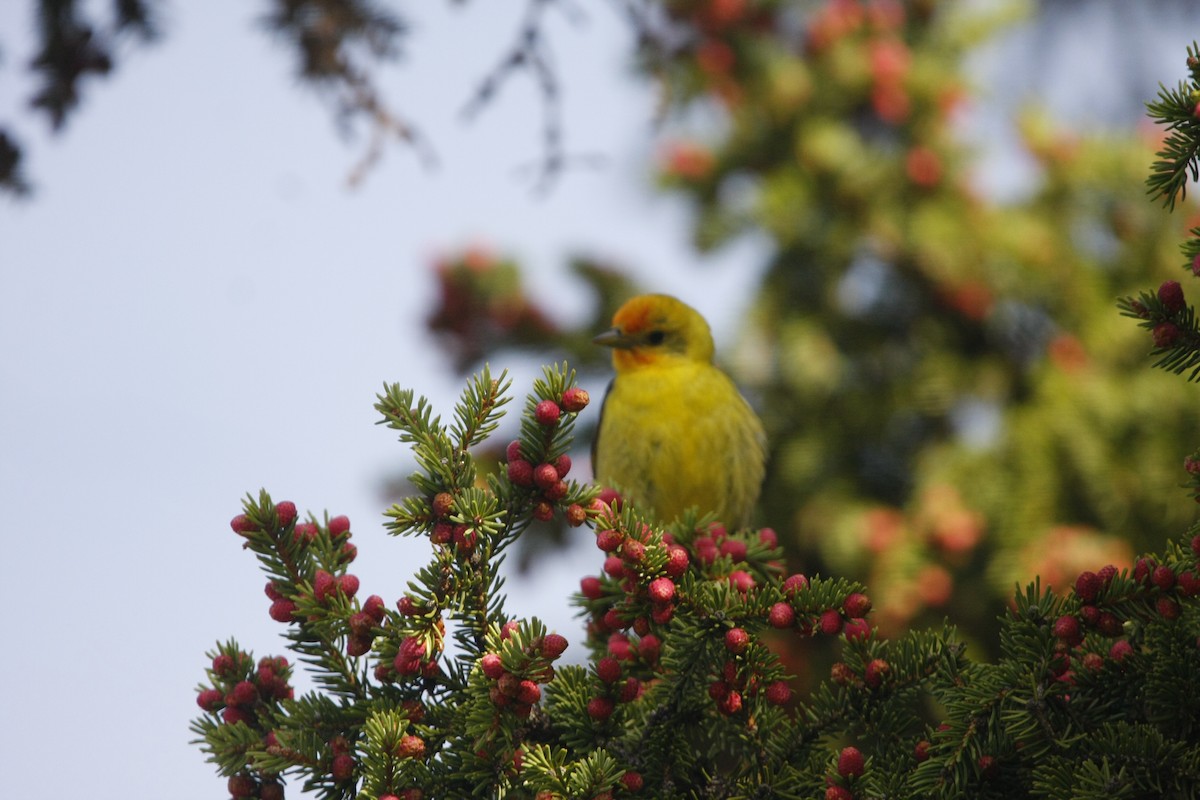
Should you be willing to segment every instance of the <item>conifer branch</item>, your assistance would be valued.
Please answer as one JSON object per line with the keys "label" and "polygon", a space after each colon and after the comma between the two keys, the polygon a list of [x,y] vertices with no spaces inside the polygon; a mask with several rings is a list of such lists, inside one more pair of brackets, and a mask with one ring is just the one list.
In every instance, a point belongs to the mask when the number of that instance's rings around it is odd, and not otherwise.
{"label": "conifer branch", "polygon": [[1186,305],[1181,285],[1175,281],[1167,281],[1162,284],[1156,293],[1142,292],[1137,299],[1121,298],[1117,305],[1123,315],[1141,320],[1140,327],[1150,331],[1154,345],[1151,355],[1155,357],[1154,366],[1176,374],[1187,374],[1187,380],[1194,382],[1200,379],[1200,331],[1193,306]]}
{"label": "conifer branch", "polygon": [[1194,43],[1188,47],[1187,64],[1191,79],[1170,90],[1160,84],[1158,99],[1146,104],[1148,115],[1157,123],[1166,127],[1167,135],[1147,178],[1148,191],[1153,199],[1162,199],[1164,207],[1173,210],[1176,202],[1186,197],[1187,180],[1196,181],[1200,176],[1200,121],[1197,117],[1197,108],[1200,103],[1200,48]]}
{"label": "conifer branch", "polygon": [[[774,531],[728,531],[709,518],[686,515],[668,530],[641,516],[634,506],[566,480],[571,428],[585,401],[564,364],[547,369],[526,402],[520,437],[506,448],[507,468],[479,484],[472,449],[494,430],[505,398],[486,371],[467,386],[448,426],[410,392],[386,386],[376,408],[418,455],[417,495],[388,510],[392,531],[428,537],[433,552],[391,612],[376,595],[359,602],[357,579],[345,570],[355,557],[345,517],[299,520],[294,505],[250,496],[232,526],[268,573],[272,616],[287,626],[288,644],[314,676],[317,691],[293,698],[287,660],[269,657],[256,662],[232,641],[218,647],[197,698],[205,714],[191,724],[198,742],[238,797],[281,793],[285,774],[320,798],[469,796],[481,789],[497,796],[591,797],[608,792],[664,797],[807,796],[831,786],[837,796],[937,797],[1056,790],[1104,778],[1139,791],[1153,784],[1147,764],[1168,765],[1182,782],[1198,774],[1188,750],[1195,725],[1179,723],[1178,664],[1195,661],[1200,535],[1124,572],[1083,573],[1071,595],[1051,593],[1035,582],[1018,594],[1001,627],[1002,660],[995,664],[972,664],[950,628],[882,640],[866,620],[871,604],[859,585],[843,579],[784,575]],[[568,643],[537,620],[508,620],[498,571],[505,549],[545,506],[593,529],[597,547],[608,555],[603,574],[582,580],[576,600],[588,622],[588,667],[553,665]],[[787,671],[765,637],[771,632],[836,642],[842,659],[797,710]],[[1161,313],[1174,313],[1171,293],[1142,300]],[[927,715],[934,699],[943,711],[939,726]],[[447,654],[447,622],[459,647]],[[1106,773],[1085,765],[1121,765]]]}

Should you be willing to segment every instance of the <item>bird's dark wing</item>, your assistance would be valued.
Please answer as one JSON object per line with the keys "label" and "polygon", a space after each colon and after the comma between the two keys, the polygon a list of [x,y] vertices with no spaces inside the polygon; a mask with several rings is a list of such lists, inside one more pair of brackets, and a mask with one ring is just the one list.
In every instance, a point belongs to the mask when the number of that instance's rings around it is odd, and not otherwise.
{"label": "bird's dark wing", "polygon": [[600,410],[600,415],[597,422],[596,433],[592,440],[590,452],[591,463],[593,478],[594,481],[598,473],[596,459],[597,445],[602,427],[605,409],[608,399],[611,394],[616,378],[614,377],[607,386]]}

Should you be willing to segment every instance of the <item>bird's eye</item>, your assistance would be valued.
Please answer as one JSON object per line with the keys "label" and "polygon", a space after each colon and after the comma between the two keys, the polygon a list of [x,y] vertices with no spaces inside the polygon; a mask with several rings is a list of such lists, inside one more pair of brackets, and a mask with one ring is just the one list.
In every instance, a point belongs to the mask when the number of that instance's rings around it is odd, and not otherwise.
{"label": "bird's eye", "polygon": [[647,340],[650,345],[661,345],[665,339],[665,333],[661,330],[653,330],[647,336]]}

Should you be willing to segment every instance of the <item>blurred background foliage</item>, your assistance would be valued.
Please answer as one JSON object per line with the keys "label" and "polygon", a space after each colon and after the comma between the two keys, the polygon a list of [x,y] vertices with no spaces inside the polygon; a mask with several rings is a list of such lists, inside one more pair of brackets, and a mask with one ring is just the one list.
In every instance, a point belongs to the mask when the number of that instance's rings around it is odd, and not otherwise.
{"label": "blurred background foliage", "polygon": [[[1142,125],[1093,131],[1059,121],[1043,109],[1024,110],[1016,126],[1036,176],[1018,197],[997,198],[978,187],[981,157],[964,138],[962,120],[978,90],[968,78],[967,58],[1021,9],[1014,5],[842,0],[802,3],[761,0],[641,3],[639,70],[662,89],[665,143],[657,170],[661,187],[691,204],[695,245],[701,252],[749,235],[769,242],[760,287],[735,342],[718,343],[723,360],[763,417],[772,446],[758,523],[776,528],[795,570],[862,579],[871,589],[878,624],[887,631],[950,620],[988,642],[996,613],[1015,586],[1035,578],[1064,590],[1082,569],[1129,565],[1133,555],[1183,531],[1197,516],[1181,487],[1183,458],[1200,439],[1193,387],[1148,367],[1149,335],[1116,312],[1115,300],[1180,275],[1179,244],[1196,218],[1190,202],[1169,215],[1146,198],[1144,181],[1161,133]],[[443,308],[429,321],[464,369],[514,348],[595,370],[597,390],[606,381],[604,355],[588,343],[621,300],[637,290],[620,269],[579,259],[573,267],[596,296],[595,315],[567,329],[555,327],[524,291],[517,262],[472,251],[439,265]]]}

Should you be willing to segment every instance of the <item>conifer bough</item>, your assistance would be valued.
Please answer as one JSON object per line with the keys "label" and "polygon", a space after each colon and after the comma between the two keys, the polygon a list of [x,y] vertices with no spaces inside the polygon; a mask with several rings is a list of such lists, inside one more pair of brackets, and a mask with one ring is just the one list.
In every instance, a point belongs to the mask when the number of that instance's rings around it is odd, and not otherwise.
{"label": "conifer bough", "polygon": [[[256,660],[233,640],[217,645],[197,694],[196,741],[222,774],[233,797],[277,798],[302,792],[319,798],[437,798],[982,797],[1091,796],[1156,787],[1182,797],[1200,778],[1200,699],[1188,689],[1199,679],[1200,534],[1122,572],[1111,566],[1083,573],[1065,596],[1034,584],[1018,595],[1002,623],[1003,658],[996,664],[972,663],[950,628],[882,640],[868,624],[872,602],[860,585],[841,579],[786,573],[773,529],[729,531],[716,520],[688,514],[668,528],[657,527],[615,496],[566,478],[575,416],[587,406],[566,365],[546,369],[525,404],[519,439],[505,447],[506,466],[484,468],[473,453],[498,426],[509,382],[485,371],[470,382],[447,424],[410,391],[387,385],[375,407],[415,455],[414,494],[386,511],[391,533],[427,538],[432,555],[392,606],[381,593],[361,597],[349,520],[342,516],[301,518],[294,504],[249,496],[231,526],[267,572],[265,612],[282,624],[293,656],[312,676],[315,690],[296,696],[292,660],[269,656]],[[575,646],[536,619],[516,620],[506,615],[498,570],[508,546],[547,508],[596,541],[604,571],[583,577],[574,600],[586,622],[586,638]],[[794,680],[778,654],[795,642],[815,638],[834,641],[838,659],[824,682],[809,674],[810,689]],[[519,462],[545,474],[528,481]]]}

